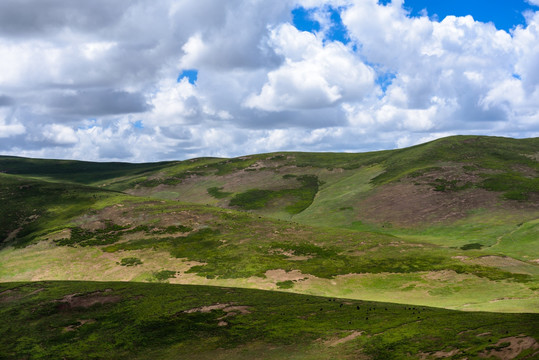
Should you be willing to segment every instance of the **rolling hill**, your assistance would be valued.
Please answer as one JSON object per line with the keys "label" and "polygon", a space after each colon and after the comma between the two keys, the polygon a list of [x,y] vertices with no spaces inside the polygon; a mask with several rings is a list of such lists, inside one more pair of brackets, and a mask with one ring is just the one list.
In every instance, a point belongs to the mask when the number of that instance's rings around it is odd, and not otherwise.
{"label": "rolling hill", "polygon": [[[171,335],[165,351],[158,351],[150,345],[142,351],[122,334],[118,341],[132,345],[113,346],[117,359],[140,350],[143,358],[166,357],[193,350],[195,338],[212,343],[206,357],[239,356],[240,349],[251,356],[271,346],[280,349],[273,358],[284,358],[287,349],[308,354],[307,358],[333,358],[339,353],[368,358],[385,358],[381,349],[392,345],[401,358],[422,356],[436,358],[437,351],[461,357],[501,350],[522,334],[531,338],[518,354],[522,358],[534,355],[537,344],[537,315],[517,315],[539,311],[539,138],[517,139],[457,135],[404,149],[357,154],[284,152],[244,156],[232,159],[208,158],[145,164],[101,163],[0,157],[0,283],[0,302],[19,323],[33,321],[24,343],[15,341],[21,349],[9,347],[10,354],[26,354],[50,341],[69,358],[79,358],[85,349],[93,347],[84,336],[104,336],[114,328],[81,321],[77,317],[107,319],[106,309],[125,305],[124,299],[63,312],[59,307],[70,294],[99,294],[110,288],[138,307],[135,293],[154,302],[175,292],[212,292],[214,300],[188,303],[192,308],[220,305],[189,320],[167,308],[152,309],[151,332],[162,326],[172,332],[193,321],[193,331],[181,339]],[[463,321],[463,329],[472,329],[467,317],[481,319],[491,336],[489,345],[479,331],[466,338],[470,345],[457,347],[444,335],[432,335],[431,341],[418,338],[406,314],[393,312],[395,327],[367,330],[365,322],[336,325],[330,316],[323,318],[319,329],[307,321],[297,326],[300,337],[289,344],[280,333],[286,321],[277,310],[258,314],[263,320],[241,312],[223,327],[206,323],[229,315],[220,304],[238,304],[252,297],[249,307],[260,307],[267,296],[275,305],[316,299],[316,306],[298,309],[295,318],[310,318],[318,304],[335,298],[352,312],[360,302],[371,301],[369,307],[398,309],[425,307],[441,316],[427,326],[439,332],[445,321]],[[46,339],[35,334],[45,321],[55,321],[57,334]],[[128,317],[134,332],[144,330],[136,311]],[[33,316],[20,311],[27,306],[50,309]],[[261,320],[263,331],[252,338],[245,334]],[[505,324],[510,331],[507,342],[495,324]],[[325,342],[351,336],[350,340],[329,347]],[[70,354],[64,344],[75,340],[78,345]],[[47,358],[50,347],[45,348],[34,358]],[[229,290],[240,297],[225,301]],[[103,285],[92,281],[123,281]],[[77,283],[50,282],[76,279]],[[529,328],[508,324],[529,323]],[[369,338],[356,335],[365,330]],[[2,335],[14,330],[3,327]],[[468,311],[463,313],[436,308]]]}

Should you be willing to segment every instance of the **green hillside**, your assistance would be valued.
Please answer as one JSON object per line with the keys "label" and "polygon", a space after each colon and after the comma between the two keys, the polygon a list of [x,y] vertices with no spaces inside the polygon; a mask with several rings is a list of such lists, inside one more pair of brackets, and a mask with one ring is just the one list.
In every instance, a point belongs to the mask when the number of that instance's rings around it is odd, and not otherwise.
{"label": "green hillside", "polygon": [[[133,358],[170,358],[207,348],[200,358],[252,358],[271,349],[279,349],[263,358],[319,358],[388,358],[382,349],[394,349],[397,358],[476,357],[519,348],[520,358],[531,358],[539,345],[532,325],[519,332],[516,324],[535,324],[539,305],[539,138],[517,139],[470,136],[455,136],[404,149],[356,154],[286,152],[245,156],[232,159],[205,158],[149,164],[97,163],[0,157],[0,311],[15,322],[32,324],[25,330],[10,324],[0,327],[5,340],[0,349],[9,358],[50,358],[55,350],[66,358],[79,358],[91,348],[97,358]],[[347,317],[368,301],[371,308],[392,308],[375,323],[334,320],[342,302]],[[95,345],[115,331],[114,318],[123,314],[130,324],[110,346],[97,351]],[[257,308],[257,316],[240,313],[230,322],[220,303]],[[76,293],[86,294],[92,306],[64,311],[60,309]],[[422,307],[437,314],[434,318],[411,321],[403,310]],[[218,304],[214,311],[179,316],[186,305],[193,308]],[[339,308],[320,311],[313,308],[338,297]],[[55,324],[49,334],[42,333],[44,324]],[[315,307],[300,306],[308,297]],[[419,337],[427,328],[432,337]],[[292,314],[282,311],[294,304]],[[217,326],[219,317],[228,326]],[[109,287],[116,295],[104,295]],[[284,336],[296,333],[293,341]],[[320,326],[310,323],[315,317]]]}
{"label": "green hillside", "polygon": [[52,358],[79,359],[256,359],[434,359],[443,357],[464,358],[496,357],[512,355],[524,360],[538,354],[538,314],[464,313],[434,308],[405,306],[397,304],[362,301],[261,291],[201,286],[184,286],[161,284],[50,282],[0,284],[0,317],[9,320],[0,322],[0,346],[2,358],[48,359]]}

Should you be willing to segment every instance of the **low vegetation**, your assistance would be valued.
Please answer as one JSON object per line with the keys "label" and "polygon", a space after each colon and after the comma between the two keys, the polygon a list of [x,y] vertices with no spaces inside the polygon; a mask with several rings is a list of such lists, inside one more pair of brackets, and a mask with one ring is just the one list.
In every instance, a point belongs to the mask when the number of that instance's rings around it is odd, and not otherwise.
{"label": "low vegetation", "polygon": [[[356,154],[307,153],[293,152],[251,155],[232,159],[205,158],[150,164],[91,163],[0,157],[0,308],[0,358],[134,358],[176,359],[197,354],[201,359],[250,358],[356,358],[377,359],[400,358],[490,358],[512,350],[517,359],[538,356],[537,314],[539,283],[539,166],[538,157],[539,139],[513,139],[457,135],[404,149]],[[131,283],[51,282],[17,283],[36,279],[135,281]],[[498,313],[455,312],[447,309],[494,311]],[[272,292],[248,290],[243,287],[276,290]],[[209,285],[213,287],[176,285],[180,283]]]}
{"label": "low vegetation", "polygon": [[478,358],[481,354],[490,355],[509,341],[526,340],[527,345],[515,350],[514,356],[530,357],[536,352],[539,316],[535,314],[508,314],[460,312],[434,308],[320,297],[253,290],[197,286],[184,286],[163,284],[52,282],[0,284],[0,335],[0,347],[3,357],[36,359],[53,358],[86,359],[175,359],[196,356],[200,359],[260,358],[288,359],[294,357],[309,359],[364,358],[375,359],[436,357],[434,353],[453,352],[457,357]]}

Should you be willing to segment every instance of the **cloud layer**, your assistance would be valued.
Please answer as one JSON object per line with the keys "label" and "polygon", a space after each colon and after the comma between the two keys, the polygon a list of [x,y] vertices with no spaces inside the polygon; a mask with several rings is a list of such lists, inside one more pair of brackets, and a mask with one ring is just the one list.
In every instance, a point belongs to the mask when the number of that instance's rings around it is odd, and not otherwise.
{"label": "cloud layer", "polygon": [[[527,23],[507,32],[472,18],[450,16],[439,20],[410,16],[401,0],[382,5],[376,0],[339,0],[227,1],[119,0],[114,2],[97,0],[75,5],[69,0],[3,0],[0,9],[0,153],[24,156],[102,160],[148,161],[206,156],[230,156],[280,150],[332,151],[361,151],[405,146],[451,134],[481,134],[522,137],[539,136],[539,11],[531,5],[526,15]],[[292,11],[300,6],[318,26],[311,31],[300,31],[295,25]],[[197,70],[197,79],[177,78],[185,70]],[[334,36],[336,28],[346,32],[346,39]]]}

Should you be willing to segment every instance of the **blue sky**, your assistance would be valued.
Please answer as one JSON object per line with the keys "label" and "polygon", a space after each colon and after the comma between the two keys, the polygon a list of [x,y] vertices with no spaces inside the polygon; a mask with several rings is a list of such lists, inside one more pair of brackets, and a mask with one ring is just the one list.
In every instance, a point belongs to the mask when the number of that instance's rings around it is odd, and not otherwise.
{"label": "blue sky", "polygon": [[419,16],[424,8],[427,12],[428,16],[432,17],[436,16],[440,20],[449,15],[461,16],[472,15],[475,20],[483,22],[493,22],[498,29],[509,30],[515,26],[525,24],[525,19],[522,13],[529,9],[537,9],[537,7],[526,1],[520,0],[449,0],[445,1],[435,0],[405,0],[404,7],[410,9],[412,15]]}
{"label": "blue sky", "polygon": [[352,152],[399,148],[455,134],[472,134],[517,137],[539,137],[539,0],[455,0],[451,1],[411,0],[389,2],[381,0],[197,0],[162,0],[158,1],[100,0],[77,2],[70,0],[1,0],[0,9],[0,154],[48,158],[66,158],[106,161],[155,161],[210,156],[233,156],[282,150]]}
{"label": "blue sky", "polygon": [[[410,12],[411,16],[418,16],[427,15],[430,19],[441,21],[447,16],[451,15],[456,16],[463,16],[470,15],[477,21],[494,23],[497,29],[509,31],[518,25],[525,25],[526,21],[524,15],[526,11],[533,10],[537,10],[538,6],[524,0],[450,0],[446,1],[436,0],[404,0],[404,8]],[[292,11],[293,23],[300,30],[314,32],[320,31],[320,24],[313,18],[314,10],[302,7],[298,7]],[[348,43],[349,41],[346,28],[343,25],[340,17],[338,8],[329,7],[327,10],[331,15],[333,25],[328,35],[328,39]],[[392,0],[379,0],[379,4],[388,4]]]}

